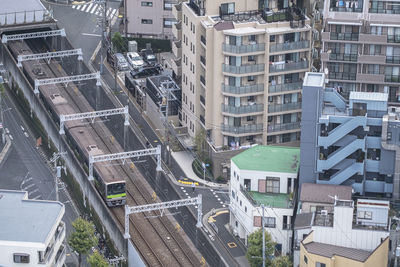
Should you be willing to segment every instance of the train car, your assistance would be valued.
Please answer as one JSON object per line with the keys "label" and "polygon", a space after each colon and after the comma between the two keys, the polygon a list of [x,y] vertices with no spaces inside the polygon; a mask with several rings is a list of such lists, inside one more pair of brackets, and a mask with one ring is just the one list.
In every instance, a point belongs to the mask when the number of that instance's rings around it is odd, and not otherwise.
{"label": "train car", "polygon": [[[56,124],[59,125],[59,114],[72,114],[91,111],[90,106],[74,84],[70,83],[66,89],[59,85],[48,85],[39,87],[40,97],[45,105]],[[65,123],[65,129],[67,141],[77,157],[87,168],[89,155],[98,155],[111,153],[109,150],[91,125],[87,119],[80,121],[70,121]],[[123,173],[120,167],[111,165],[96,163],[94,169],[95,186],[109,207],[125,205],[126,201],[126,185]],[[34,80],[48,78],[65,76],[68,74],[60,73],[62,70],[57,63],[51,63],[52,66],[47,65],[44,61],[40,61],[37,65],[27,62],[22,63],[24,73],[34,88]],[[44,51],[37,51],[33,52],[26,42],[18,41],[9,43],[10,49],[15,58],[20,54],[27,54],[40,53]]]}

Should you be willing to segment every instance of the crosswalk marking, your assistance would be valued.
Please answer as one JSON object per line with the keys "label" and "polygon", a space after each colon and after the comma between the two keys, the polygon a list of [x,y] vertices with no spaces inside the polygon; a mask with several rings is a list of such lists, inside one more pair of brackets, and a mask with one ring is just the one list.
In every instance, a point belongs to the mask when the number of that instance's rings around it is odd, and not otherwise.
{"label": "crosswalk marking", "polygon": [[26,191],[29,189],[35,186],[35,184],[31,184],[27,186],[22,189]]}
{"label": "crosswalk marking", "polygon": [[39,194],[38,196],[31,198],[34,199],[36,200],[41,198],[43,196]]}
{"label": "crosswalk marking", "polygon": [[[85,4],[81,5],[72,5],[72,8],[79,11],[95,15],[100,15],[102,9],[100,5],[92,2],[92,3]],[[106,17],[110,20],[114,18],[114,16],[117,16],[118,11],[116,8],[108,7],[106,11]]]}
{"label": "crosswalk marking", "polygon": [[[98,7],[96,3],[91,10],[90,9],[89,13],[93,14],[93,13],[97,8]],[[88,8],[88,10],[89,10],[89,9]]]}

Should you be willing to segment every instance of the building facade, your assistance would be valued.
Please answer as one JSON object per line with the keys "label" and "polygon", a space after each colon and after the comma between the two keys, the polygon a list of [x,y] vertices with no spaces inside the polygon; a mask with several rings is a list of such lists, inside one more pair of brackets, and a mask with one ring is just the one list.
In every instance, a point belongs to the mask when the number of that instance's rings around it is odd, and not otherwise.
{"label": "building facade", "polygon": [[18,191],[0,190],[0,218],[2,230],[0,232],[0,265],[9,266],[17,266],[21,265],[29,267],[37,266],[60,267],[64,265],[66,254],[66,246],[64,245],[66,233],[65,224],[62,220],[65,210],[63,203],[53,201],[31,200],[28,199],[28,193],[24,191]]}
{"label": "building facade", "polygon": [[216,149],[238,149],[255,144],[269,144],[295,142],[300,135],[301,101],[301,85],[304,74],[310,67],[311,32],[310,21],[296,5],[296,1],[267,1],[268,5],[264,7],[264,1],[252,0],[217,0],[213,1],[191,0],[175,6],[173,12],[178,20],[173,29],[175,40],[172,47],[176,58],[172,65],[175,75],[182,82],[182,125],[187,126],[189,134],[193,137],[200,131],[206,131],[209,145]]}
{"label": "building facade", "polygon": [[323,48],[321,52],[322,69],[328,69],[329,87],[342,87],[346,97],[350,91],[379,92],[387,93],[389,103],[400,104],[400,75],[399,71],[400,57],[400,7],[396,1],[354,0],[356,1],[328,0],[324,2],[324,28],[321,36]]}
{"label": "building facade", "polygon": [[265,205],[264,212],[264,222],[265,230],[270,233],[274,242],[276,242],[276,251],[285,255],[291,253],[293,215],[295,186],[298,174],[299,158],[300,152],[298,148],[258,145],[239,154],[231,159],[230,202],[230,225],[235,233],[247,243],[247,236],[262,226],[262,209],[261,205]]}
{"label": "building facade", "polygon": [[301,155],[300,184],[305,182],[325,184],[339,184],[352,185],[355,194],[370,196],[378,196],[398,198],[400,189],[398,171],[400,162],[398,160],[399,133],[397,129],[399,122],[399,114],[397,108],[388,107],[388,93],[362,92],[350,92],[348,103],[338,91],[332,88],[325,88],[325,75],[320,73],[307,73],[303,88],[304,106],[308,108],[303,109],[302,120]]}
{"label": "building facade", "polygon": [[146,38],[146,37],[166,39],[172,39],[172,29],[173,25],[176,21],[172,13],[172,7],[180,1],[178,0],[124,0],[125,24],[125,33],[130,36],[136,36]]}

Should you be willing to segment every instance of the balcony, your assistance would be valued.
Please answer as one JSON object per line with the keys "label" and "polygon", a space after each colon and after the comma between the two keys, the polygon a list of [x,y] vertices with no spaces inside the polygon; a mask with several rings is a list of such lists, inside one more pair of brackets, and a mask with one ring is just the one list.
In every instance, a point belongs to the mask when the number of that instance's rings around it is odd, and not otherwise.
{"label": "balcony", "polygon": [[268,113],[284,112],[287,111],[298,110],[302,108],[301,102],[293,102],[295,103],[277,104],[269,104],[268,107]]}
{"label": "balcony", "polygon": [[222,46],[223,52],[234,54],[244,54],[249,53],[264,52],[265,50],[265,44],[263,43],[259,43],[261,44],[256,44],[240,45],[236,46],[238,45],[223,44]]}
{"label": "balcony", "polygon": [[330,53],[329,56],[329,60],[336,61],[342,61],[357,62],[358,58],[358,54],[348,54],[340,53],[336,54],[334,53]]}
{"label": "balcony", "polygon": [[177,21],[181,21],[182,19],[182,3],[178,3],[180,4],[175,4],[172,9],[172,13],[174,17]]}
{"label": "balcony", "polygon": [[392,9],[370,8],[369,11],[369,13],[387,14],[400,14],[400,10],[398,9]]}
{"label": "balcony", "polygon": [[258,84],[242,86],[233,86],[222,84],[222,91],[226,93],[238,95],[252,94],[259,93],[264,91],[264,84]]}
{"label": "balcony", "polygon": [[205,87],[206,85],[206,81],[204,76],[202,75],[200,75],[200,80],[201,84]]}
{"label": "balcony", "polygon": [[255,64],[249,65],[235,66],[224,64],[223,65],[223,72],[235,74],[240,74],[255,73],[259,73],[264,72],[265,66],[264,64]]}
{"label": "balcony", "polygon": [[265,112],[264,111],[264,105],[262,104],[257,104],[242,106],[237,107],[228,105],[222,104],[222,112],[225,113],[240,115],[242,114],[261,113]]}
{"label": "balcony", "polygon": [[206,60],[204,56],[200,56],[200,61],[205,67],[206,65]]}
{"label": "balcony", "polygon": [[199,117],[202,124],[205,126],[205,120],[203,115],[200,115]]}
{"label": "balcony", "polygon": [[197,16],[204,16],[205,14],[204,4],[204,0],[200,0],[196,1],[194,0],[190,0],[188,4],[188,5],[193,11]]}
{"label": "balcony", "polygon": [[270,50],[269,48],[270,53],[273,53],[286,51],[304,49],[309,48],[310,42],[307,40],[304,41],[294,42],[283,43],[275,44],[270,45]]}
{"label": "balcony", "polygon": [[243,134],[251,134],[249,133],[256,134],[261,134],[263,131],[263,124],[257,124],[238,126],[234,126],[222,124],[221,126],[222,132],[238,135]]}
{"label": "balcony", "polygon": [[206,39],[204,35],[201,35],[200,38],[201,43],[205,46],[206,46]]}
{"label": "balcony", "polygon": [[387,35],[387,42],[390,43],[400,43],[400,34],[395,34],[397,35]]}
{"label": "balcony", "polygon": [[359,39],[359,33],[344,33],[330,32],[330,40],[350,41],[358,41]]}
{"label": "balcony", "polygon": [[269,85],[268,90],[270,94],[273,93],[287,92],[288,91],[301,90],[302,88],[303,83],[302,81],[298,81],[300,82],[289,83],[274,85]]}
{"label": "balcony", "polygon": [[293,203],[290,199],[290,198],[289,194],[277,193],[262,193],[254,191],[249,191],[241,185],[240,186],[240,190],[243,194],[253,205],[254,206],[260,206],[262,203],[265,206],[272,208],[291,208],[293,207]]}
{"label": "balcony", "polygon": [[53,266],[57,267],[60,267],[64,265],[66,258],[66,247],[62,245],[58,251],[55,258],[55,265]]}
{"label": "balcony", "polygon": [[341,72],[331,72],[328,74],[328,78],[330,79],[339,80],[356,80],[357,73]]}
{"label": "balcony", "polygon": [[272,63],[269,67],[269,71],[272,73],[277,72],[281,72],[297,70],[305,69],[309,69],[309,63],[306,59],[306,61],[293,62],[287,63],[282,63],[278,64],[276,63]]}
{"label": "balcony", "polygon": [[205,99],[203,95],[200,95],[200,101],[205,107]]}
{"label": "balcony", "polygon": [[385,82],[398,83],[400,82],[400,75],[385,75]]}
{"label": "balcony", "polygon": [[174,24],[172,28],[172,32],[175,38],[179,40],[182,40],[182,21],[178,21],[180,22]]}
{"label": "balcony", "polygon": [[384,75],[382,74],[364,74],[358,73],[356,77],[356,80],[363,83],[372,83],[370,84],[379,83],[384,83]]}
{"label": "balcony", "polygon": [[181,76],[182,74],[181,58],[180,58],[176,60],[172,60],[171,63],[172,63],[171,66],[172,69],[177,76]]}
{"label": "balcony", "polygon": [[400,64],[400,56],[386,56],[386,63],[393,64]]}
{"label": "balcony", "polygon": [[300,130],[300,122],[293,122],[289,123],[285,123],[279,124],[268,125],[268,133],[273,132],[277,132],[293,130]]}
{"label": "balcony", "polygon": [[181,58],[182,56],[182,48],[181,41],[173,41],[172,44],[172,51],[176,59],[177,58]]}
{"label": "balcony", "polygon": [[383,44],[387,43],[387,37],[384,35],[366,34],[361,34],[360,32],[359,37],[360,44],[361,43],[370,43]]}
{"label": "balcony", "polygon": [[359,56],[358,57],[358,61],[359,63],[370,64],[384,64],[385,62],[385,56],[383,55],[361,55]]}

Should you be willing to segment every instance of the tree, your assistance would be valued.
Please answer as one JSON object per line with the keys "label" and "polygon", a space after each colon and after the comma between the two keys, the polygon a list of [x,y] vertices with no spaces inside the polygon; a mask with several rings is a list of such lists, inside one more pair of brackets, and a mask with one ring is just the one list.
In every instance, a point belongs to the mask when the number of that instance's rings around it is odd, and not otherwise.
{"label": "tree", "polygon": [[97,251],[95,251],[91,256],[87,258],[88,263],[90,267],[108,267],[110,266],[107,262],[105,258]]}
{"label": "tree", "polygon": [[82,254],[87,254],[91,248],[97,245],[98,241],[97,237],[95,235],[95,229],[93,224],[81,218],[77,218],[72,224],[75,231],[71,233],[71,235],[68,243],[72,249],[78,253],[79,257],[79,266],[81,266],[82,258]]}
{"label": "tree", "polygon": [[292,267],[293,265],[289,257],[290,256],[279,256],[281,257],[276,257],[272,262],[272,266],[277,267]]}
{"label": "tree", "polygon": [[113,45],[114,51],[117,52],[124,52],[126,51],[125,46],[125,42],[122,36],[119,32],[116,32],[113,36],[111,40]]}
{"label": "tree", "polygon": [[[262,229],[259,229],[248,236],[248,248],[246,256],[249,261],[251,267],[257,267],[262,266],[263,259],[262,258]],[[274,254],[275,244],[272,240],[271,236],[269,232],[265,231],[265,250],[266,262],[266,266],[272,266],[270,256]]]}
{"label": "tree", "polygon": [[200,159],[200,160],[204,161],[207,155],[205,151],[204,150],[206,139],[206,133],[204,130],[200,130],[195,136],[194,138],[194,142],[196,149],[197,154]]}

